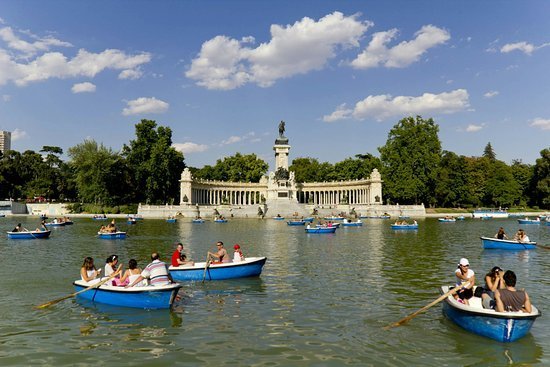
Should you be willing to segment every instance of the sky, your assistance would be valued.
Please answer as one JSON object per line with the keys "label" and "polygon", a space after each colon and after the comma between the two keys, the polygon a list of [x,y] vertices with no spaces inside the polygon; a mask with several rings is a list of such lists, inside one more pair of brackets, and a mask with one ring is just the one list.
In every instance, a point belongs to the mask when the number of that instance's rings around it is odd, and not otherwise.
{"label": "sky", "polygon": [[45,145],[62,147],[66,155],[68,148],[92,139],[117,152],[135,136],[135,125],[145,118],[172,129],[173,146],[184,154],[187,166],[201,167],[237,153],[257,155],[274,167],[274,145],[280,120],[285,120],[291,158],[310,157],[332,164],[366,152],[379,157],[378,147],[385,145],[391,128],[407,115],[433,119],[438,125],[442,149],[466,156],[480,156],[489,141],[499,159],[509,163],[517,159],[533,165],[543,149],[550,148],[550,1],[294,1],[209,1],[127,1],[1,0],[0,5],[0,130],[12,131],[12,150],[40,150]]}

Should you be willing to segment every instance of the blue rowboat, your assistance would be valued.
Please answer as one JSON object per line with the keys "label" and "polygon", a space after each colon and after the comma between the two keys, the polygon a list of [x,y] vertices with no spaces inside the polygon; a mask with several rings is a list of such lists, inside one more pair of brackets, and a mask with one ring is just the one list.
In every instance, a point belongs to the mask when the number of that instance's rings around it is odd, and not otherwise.
{"label": "blue rowboat", "polygon": [[[95,302],[117,306],[148,309],[167,309],[171,307],[179,290],[182,286],[179,284],[172,284],[161,286],[136,286],[129,288],[104,284],[97,288],[78,294],[77,297],[83,299]],[[76,291],[80,291],[94,284],[80,280],[72,282]]]}
{"label": "blue rowboat", "polygon": [[219,223],[225,223],[229,221],[226,219],[215,219],[214,222]]}
{"label": "blue rowboat", "polygon": [[398,218],[401,219],[410,219],[410,216],[406,215],[399,215]]}
{"label": "blue rowboat", "polygon": [[303,221],[310,223],[312,223],[314,219],[313,217],[306,217],[308,218],[304,218]]}
{"label": "blue rowboat", "polygon": [[108,233],[104,233],[98,232],[98,237],[101,239],[125,239],[127,235],[126,232],[116,231],[118,232]]}
{"label": "blue rowboat", "polygon": [[49,227],[59,227],[64,226],[67,224],[64,222],[48,222],[43,224],[46,226]]}
{"label": "blue rowboat", "polygon": [[7,231],[8,237],[8,239],[34,239],[47,238],[50,236],[51,232],[50,230],[46,231],[35,231],[15,232]]}
{"label": "blue rowboat", "polygon": [[204,279],[207,280],[221,280],[259,276],[267,259],[266,257],[246,257],[245,261],[215,264],[210,264],[205,273],[205,262],[196,263],[192,266],[182,266],[176,267],[170,266],[169,270],[172,277],[175,281],[200,281]]}
{"label": "blue rowboat", "polygon": [[454,218],[438,218],[438,221],[441,222],[456,222],[456,219]]}
{"label": "blue rowboat", "polygon": [[71,220],[66,220],[64,221],[65,225],[72,225],[75,223]]}
{"label": "blue rowboat", "polygon": [[[530,330],[537,317],[541,315],[540,311],[536,307],[532,306],[532,313],[516,312],[497,312],[492,309],[483,309],[480,298],[476,297],[472,297],[469,301],[469,305],[463,304],[454,299],[453,295],[449,295],[443,304],[443,312],[445,316],[462,328],[475,334],[496,340],[500,342],[513,342],[525,336]],[[442,286],[440,291],[443,295],[449,291],[449,286]]]}
{"label": "blue rowboat", "polygon": [[518,223],[521,224],[541,224],[541,221],[538,219],[518,219]]}
{"label": "blue rowboat", "polygon": [[397,230],[417,230],[418,228],[418,224],[404,224],[406,225],[400,224],[392,224],[391,227],[392,229]]}
{"label": "blue rowboat", "polygon": [[127,224],[132,225],[137,224],[137,221],[134,219],[128,219],[127,222]]}
{"label": "blue rowboat", "polygon": [[330,227],[328,228],[332,227],[339,228],[341,224],[342,223],[331,223],[331,226],[330,226],[327,224],[317,224],[316,226],[317,228],[321,227],[325,228],[323,227]]}
{"label": "blue rowboat", "polygon": [[528,242],[522,243],[517,241],[509,240],[502,240],[494,238],[488,237],[479,237],[482,241],[483,247],[485,249],[494,249],[517,250],[525,250],[534,249],[537,247],[536,242]]}
{"label": "blue rowboat", "polygon": [[346,219],[343,217],[338,217],[340,216],[334,217],[336,216],[332,216],[330,217],[324,217],[324,220],[331,221],[340,221]]}
{"label": "blue rowboat", "polygon": [[105,217],[98,217],[94,216],[93,218],[92,216],[92,220],[99,221],[107,220],[109,218]]}
{"label": "blue rowboat", "polygon": [[347,227],[356,227],[361,226],[364,224],[360,221],[355,221],[357,222],[344,222],[343,221],[342,226]]}
{"label": "blue rowboat", "polygon": [[306,233],[313,233],[320,234],[331,233],[335,233],[337,228],[337,227],[332,226],[334,227],[325,227],[307,228],[305,229]]}
{"label": "blue rowboat", "polygon": [[192,223],[203,223],[206,221],[203,219],[194,219],[193,218]]}
{"label": "blue rowboat", "polygon": [[302,220],[289,220],[288,222],[287,220],[287,225],[292,226],[301,226],[305,225],[306,221]]}
{"label": "blue rowboat", "polygon": [[169,223],[176,223],[177,221],[177,219],[175,218],[170,218],[166,219],[166,222]]}
{"label": "blue rowboat", "polygon": [[480,220],[488,220],[493,219],[493,217],[488,215],[483,216],[479,217],[482,219]]}
{"label": "blue rowboat", "polygon": [[465,220],[465,216],[461,215],[459,216],[458,217],[457,215],[456,220]]}
{"label": "blue rowboat", "polygon": [[277,216],[272,218],[275,220],[281,220],[281,221],[285,219],[284,217]]}

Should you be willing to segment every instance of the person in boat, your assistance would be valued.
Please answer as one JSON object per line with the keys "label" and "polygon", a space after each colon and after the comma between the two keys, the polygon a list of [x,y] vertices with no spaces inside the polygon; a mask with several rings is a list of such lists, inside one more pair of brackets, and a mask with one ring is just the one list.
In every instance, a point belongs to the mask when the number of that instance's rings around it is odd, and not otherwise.
{"label": "person in boat", "polygon": [[18,223],[14,229],[13,228],[12,232],[28,232],[28,230],[26,228],[22,227],[21,223]]}
{"label": "person in boat", "polygon": [[[120,279],[120,284],[121,286],[125,286],[134,282],[140,275],[142,271],[138,266],[137,261],[134,259],[130,259],[128,263],[128,268]],[[136,284],[136,286],[140,286],[142,284]]]}
{"label": "person in boat", "polygon": [[469,304],[468,300],[473,297],[473,291],[472,289],[475,284],[475,274],[473,270],[468,266],[470,266],[469,262],[467,258],[461,258],[458,265],[457,269],[455,270],[456,282],[456,286],[462,288],[455,294],[455,298],[460,302],[465,304]]}
{"label": "person in boat", "polygon": [[241,249],[239,244],[235,244],[234,247],[234,251],[233,262],[240,262],[245,260],[245,258],[243,253]]}
{"label": "person in boat", "polygon": [[175,267],[181,266],[184,265],[194,265],[194,261],[189,261],[188,262],[187,257],[183,251],[183,245],[181,242],[177,242],[179,243],[176,243],[176,248],[173,253],[171,259],[171,265]]}
{"label": "person in boat", "polygon": [[121,270],[117,270],[118,262],[119,264],[119,259],[118,255],[112,254],[114,255],[110,255],[106,260],[106,263],[104,269],[104,276],[110,277],[113,273],[114,274],[112,282],[113,285],[120,285],[120,279],[119,274],[123,271]]}
{"label": "person in boat", "polygon": [[42,220],[38,228],[36,228],[35,232],[44,231],[48,231],[47,226],[46,228],[45,222],[46,221]]}
{"label": "person in boat", "polygon": [[515,234],[514,239],[515,240],[521,243],[531,242],[529,238],[523,229],[519,229],[517,233]]}
{"label": "person in boat", "polygon": [[218,260],[213,263],[226,263],[231,262],[230,256],[228,255],[227,251],[224,247],[224,245],[222,241],[218,241],[216,244],[217,248],[217,250],[214,254],[214,252],[208,252],[208,258],[211,259],[216,259]]}
{"label": "person in boat", "polygon": [[80,270],[81,279],[86,282],[93,282],[94,280],[99,281],[99,275],[101,271],[101,269],[97,270],[94,264],[94,259],[91,257],[85,257],[84,261]]}
{"label": "person in boat", "polygon": [[505,285],[505,289],[499,289],[495,291],[496,311],[499,312],[525,312],[530,313],[532,312],[532,308],[529,297],[526,291],[524,290],[519,291],[515,289],[517,278],[514,272],[509,270],[504,273],[503,278]]}
{"label": "person in boat", "polygon": [[505,284],[502,278],[504,273],[502,269],[498,266],[494,266],[489,273],[485,274],[485,284],[481,295],[483,308],[488,309],[495,309],[495,298],[494,293],[496,289],[505,289]]}
{"label": "person in boat", "polygon": [[132,287],[141,282],[145,279],[149,279],[149,284],[153,286],[160,286],[167,285],[172,283],[172,278],[165,263],[160,260],[160,255],[156,252],[151,253],[151,261],[136,279],[125,287]]}
{"label": "person in boat", "polygon": [[509,239],[505,232],[503,227],[500,227],[497,233],[496,233],[494,237],[501,240],[507,239],[505,240]]}

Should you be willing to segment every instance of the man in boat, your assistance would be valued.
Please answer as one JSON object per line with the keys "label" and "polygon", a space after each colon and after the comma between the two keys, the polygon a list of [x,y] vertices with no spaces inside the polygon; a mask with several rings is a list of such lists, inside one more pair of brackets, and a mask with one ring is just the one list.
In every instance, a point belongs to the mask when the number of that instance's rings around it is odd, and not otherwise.
{"label": "man in boat", "polygon": [[216,243],[217,249],[218,250],[214,253],[212,252],[208,252],[208,257],[209,259],[214,258],[212,259],[217,259],[216,263],[226,263],[231,262],[231,259],[227,251],[224,247],[223,241],[219,241]]}
{"label": "man in boat", "polygon": [[152,261],[132,283],[125,287],[131,287],[145,279],[149,279],[149,284],[155,286],[161,286],[171,284],[173,281],[171,276],[165,263],[161,261],[158,253],[154,251],[151,255],[151,261]]}
{"label": "man in boat", "polygon": [[186,260],[186,256],[183,252],[183,243],[179,242],[175,245],[177,245],[176,249],[173,253],[171,259],[171,265],[175,267],[177,267],[183,265],[192,265],[195,263],[194,262]]}
{"label": "man in boat", "polygon": [[504,274],[503,278],[506,286],[505,289],[499,289],[495,290],[496,311],[499,312],[519,312],[517,311],[531,313],[532,309],[529,297],[526,291],[522,290],[518,292],[515,288],[517,278],[514,272],[508,269]]}

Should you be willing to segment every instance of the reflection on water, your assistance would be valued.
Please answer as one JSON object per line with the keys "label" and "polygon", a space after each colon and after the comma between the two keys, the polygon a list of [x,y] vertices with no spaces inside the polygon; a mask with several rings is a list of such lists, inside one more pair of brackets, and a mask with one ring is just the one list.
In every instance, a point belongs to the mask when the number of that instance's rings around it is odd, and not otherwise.
{"label": "reflection on water", "polygon": [[[510,234],[518,228],[515,220],[467,221],[441,224],[434,219],[420,220],[418,231],[392,231],[389,221],[366,219],[362,227],[342,228],[332,235],[306,235],[303,228],[287,226],[282,220],[232,220],[224,225],[207,222],[198,226],[182,220],[172,225],[161,220],[144,220],[127,228],[129,236],[126,240],[106,241],[95,238],[98,224],[86,219],[75,219],[75,226],[56,229],[49,240],[14,241],[3,238],[0,242],[0,289],[0,359],[3,365],[91,365],[105,362],[127,365],[167,366],[172,364],[211,365],[340,366],[348,364],[366,366],[448,366],[550,365],[546,341],[550,336],[550,325],[544,309],[550,301],[548,252],[540,249],[528,251],[482,250],[479,235],[493,235],[500,225]],[[238,242],[247,255],[269,257],[261,277],[213,282],[190,282],[184,284],[172,311],[128,309],[71,299],[41,311],[32,306],[74,292],[71,285],[85,256],[93,256],[100,267],[109,254],[118,254],[125,265],[130,258],[137,258],[140,268],[148,264],[151,251],[159,251],[167,261],[177,240],[182,242],[189,257],[200,262],[219,239],[229,247]],[[527,289],[533,302],[543,313],[526,338],[512,344],[503,344],[468,333],[443,317],[439,305],[416,317],[404,326],[387,331],[381,328],[421,308],[438,297],[438,286],[453,281],[457,261],[466,256],[479,279],[495,265],[514,270],[518,276],[518,287]],[[550,226],[529,230],[529,237],[542,243],[550,243]],[[26,227],[32,227],[36,218],[17,218]],[[5,220],[0,222],[0,230],[10,230],[14,224]]]}

